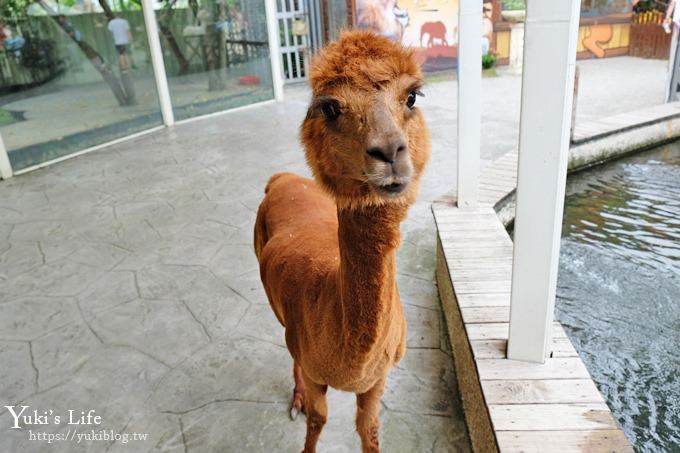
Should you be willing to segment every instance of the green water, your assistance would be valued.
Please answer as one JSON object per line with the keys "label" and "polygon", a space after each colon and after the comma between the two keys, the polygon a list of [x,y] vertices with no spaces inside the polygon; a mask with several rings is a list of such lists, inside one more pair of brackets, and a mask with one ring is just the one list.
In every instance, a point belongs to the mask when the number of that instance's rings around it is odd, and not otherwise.
{"label": "green water", "polygon": [[680,452],[680,297],[680,143],[675,143],[573,176],[568,183],[558,284],[557,317],[562,322],[610,407],[636,450],[642,452]]}

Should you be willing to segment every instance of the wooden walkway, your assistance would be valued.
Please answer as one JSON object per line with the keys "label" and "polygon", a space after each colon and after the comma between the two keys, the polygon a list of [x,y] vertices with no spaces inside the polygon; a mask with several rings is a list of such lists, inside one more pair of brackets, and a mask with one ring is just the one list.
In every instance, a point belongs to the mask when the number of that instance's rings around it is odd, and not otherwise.
{"label": "wooden walkway", "polygon": [[481,175],[480,194],[481,207],[473,210],[460,210],[450,203],[434,203],[433,211],[439,233],[437,266],[437,277],[442,304],[446,316],[468,427],[474,450],[478,452],[629,452],[633,451],[560,324],[554,324],[552,356],[542,365],[509,360],[504,357],[508,335],[513,243],[493,207],[515,190],[516,183],[517,152],[510,152],[484,170]]}

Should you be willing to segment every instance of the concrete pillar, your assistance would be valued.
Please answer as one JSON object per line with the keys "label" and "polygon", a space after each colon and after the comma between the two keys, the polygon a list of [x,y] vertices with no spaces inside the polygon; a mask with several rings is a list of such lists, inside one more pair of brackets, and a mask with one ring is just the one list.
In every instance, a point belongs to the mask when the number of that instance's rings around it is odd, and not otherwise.
{"label": "concrete pillar", "polygon": [[510,40],[509,67],[514,74],[522,74],[523,59],[524,37],[525,31],[524,22],[511,23]]}
{"label": "concrete pillar", "polygon": [[174,115],[164,63],[160,41],[157,22],[152,0],[143,0],[141,1],[151,59],[163,122],[167,126],[172,126],[175,122]]}
{"label": "concrete pillar", "polygon": [[265,8],[267,24],[268,40],[274,97],[279,102],[283,101],[283,88],[284,82],[282,72],[282,55],[280,50],[279,35],[279,28],[277,16],[277,9],[276,0],[265,0]]}
{"label": "concrete pillar", "polygon": [[509,339],[507,353],[507,358],[542,363],[550,352],[555,298],[568,157],[580,0],[532,0],[528,2],[524,55],[521,106],[517,200],[514,234],[514,247]]}
{"label": "concrete pillar", "polygon": [[9,162],[8,154],[1,136],[0,134],[0,179],[7,179],[13,176],[13,174],[10,161]]}
{"label": "concrete pillar", "polygon": [[457,143],[457,202],[459,208],[472,208],[477,206],[479,190],[480,156],[481,122],[481,68],[482,0],[460,0],[459,5],[457,85],[458,92]]}

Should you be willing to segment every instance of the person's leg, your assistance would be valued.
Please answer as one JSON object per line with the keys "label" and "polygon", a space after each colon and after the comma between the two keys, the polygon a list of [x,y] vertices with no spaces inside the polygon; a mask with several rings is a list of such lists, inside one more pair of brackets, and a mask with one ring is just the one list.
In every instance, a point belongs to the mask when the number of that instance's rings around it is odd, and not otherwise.
{"label": "person's leg", "polygon": [[119,67],[121,71],[126,71],[129,69],[129,65],[127,56],[126,51],[126,46],[124,45],[119,45],[115,47],[117,47],[119,54]]}

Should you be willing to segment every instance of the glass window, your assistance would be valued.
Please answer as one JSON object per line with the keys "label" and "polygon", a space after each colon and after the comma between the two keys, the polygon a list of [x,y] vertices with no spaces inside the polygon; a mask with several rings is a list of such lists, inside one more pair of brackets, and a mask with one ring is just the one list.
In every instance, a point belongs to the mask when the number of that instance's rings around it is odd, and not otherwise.
{"label": "glass window", "polygon": [[15,171],[161,124],[156,88],[154,81],[141,7],[135,0],[100,0],[96,2],[61,1],[1,0],[0,8],[0,130]]}
{"label": "glass window", "polygon": [[586,17],[601,16],[630,13],[632,10],[632,0],[581,0],[581,16]]}
{"label": "glass window", "polygon": [[157,3],[156,14],[175,117],[179,120],[273,98],[273,91],[264,0],[165,0]]}
{"label": "glass window", "polygon": [[327,5],[328,25],[328,39],[332,41],[337,40],[344,29],[348,28],[348,18],[347,1],[336,1],[329,1]]}

